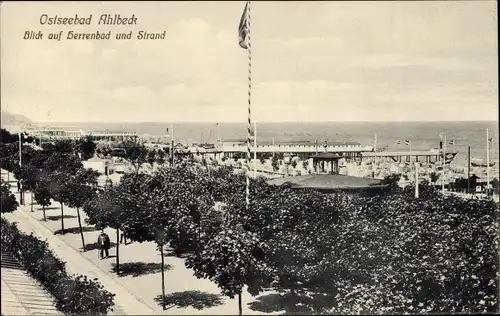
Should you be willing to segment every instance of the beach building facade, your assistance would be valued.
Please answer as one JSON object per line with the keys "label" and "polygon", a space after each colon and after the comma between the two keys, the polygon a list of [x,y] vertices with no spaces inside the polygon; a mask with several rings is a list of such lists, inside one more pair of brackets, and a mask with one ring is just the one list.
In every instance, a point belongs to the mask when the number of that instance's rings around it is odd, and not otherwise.
{"label": "beach building facade", "polygon": [[107,131],[98,131],[88,132],[81,130],[74,130],[62,128],[56,128],[40,128],[26,129],[25,133],[33,137],[43,140],[61,140],[66,139],[73,140],[80,139],[86,137],[91,137],[95,140],[100,141],[132,141],[136,142],[138,138],[137,134],[133,132]]}

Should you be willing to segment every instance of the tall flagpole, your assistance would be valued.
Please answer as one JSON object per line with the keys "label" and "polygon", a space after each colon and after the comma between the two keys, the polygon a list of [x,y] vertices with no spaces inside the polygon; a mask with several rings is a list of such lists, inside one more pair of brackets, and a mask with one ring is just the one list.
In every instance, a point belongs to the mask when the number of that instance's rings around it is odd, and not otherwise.
{"label": "tall flagpole", "polygon": [[[251,39],[250,35],[251,23],[250,24],[251,18],[250,11],[251,1],[247,1],[240,22],[238,30],[240,47],[248,50],[248,114],[247,137],[247,151],[245,172],[246,178],[246,209],[249,210],[250,202],[250,165],[252,145],[251,144],[251,131],[252,127],[251,120],[251,70],[252,66],[251,49]],[[242,298],[241,293],[238,293],[238,297],[239,315],[242,315]]]}
{"label": "tall flagpole", "polygon": [[418,198],[419,196],[419,162],[415,162],[415,198]]}
{"label": "tall flagpole", "polygon": [[377,159],[377,135],[378,134],[374,133],[374,159],[372,171],[373,173],[373,178],[375,178],[376,167]]}
{"label": "tall flagpole", "polygon": [[247,10],[246,14],[247,24],[247,37],[248,65],[248,115],[247,138],[247,155],[246,190],[246,206],[248,211],[250,201],[250,180],[249,176],[251,155],[251,131],[252,127],[251,120],[251,105],[252,69],[252,65],[251,34],[251,1],[247,1]]}
{"label": "tall flagpole", "polygon": [[446,135],[444,135],[443,150],[443,155],[442,172],[442,178],[441,182],[442,188],[442,192],[444,195],[445,191],[445,186],[444,181],[445,173],[446,155]]}
{"label": "tall flagpole", "polygon": [[254,178],[258,177],[257,176],[257,125],[255,121],[254,124],[254,160]]}

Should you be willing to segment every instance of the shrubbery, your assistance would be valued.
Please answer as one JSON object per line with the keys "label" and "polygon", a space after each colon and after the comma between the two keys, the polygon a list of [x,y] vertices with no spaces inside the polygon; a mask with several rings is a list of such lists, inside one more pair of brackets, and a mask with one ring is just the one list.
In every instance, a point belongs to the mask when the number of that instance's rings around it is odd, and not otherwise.
{"label": "shrubbery", "polygon": [[56,308],[65,313],[70,314],[106,314],[111,311],[114,304],[114,295],[103,289],[102,285],[95,279],[91,280],[84,276],[68,276],[65,269],[65,264],[51,252],[46,242],[40,240],[32,235],[27,235],[19,231],[15,224],[10,224],[6,219],[1,218],[1,241],[2,251],[11,251],[15,257],[19,259],[31,274],[35,278],[41,282],[56,299]]}
{"label": "shrubbery", "polygon": [[1,213],[10,213],[16,210],[19,205],[14,195],[14,194],[11,193],[10,188],[10,184],[5,182],[2,180],[0,184],[1,196],[1,205],[0,207]]}

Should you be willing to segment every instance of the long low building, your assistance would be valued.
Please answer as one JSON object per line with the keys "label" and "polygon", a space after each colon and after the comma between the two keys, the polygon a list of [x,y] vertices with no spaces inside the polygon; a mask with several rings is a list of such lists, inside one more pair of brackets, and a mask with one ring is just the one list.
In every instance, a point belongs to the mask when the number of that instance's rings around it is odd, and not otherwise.
{"label": "long low building", "polygon": [[102,131],[86,132],[82,130],[73,130],[61,128],[40,128],[38,129],[26,129],[25,132],[30,136],[44,140],[74,139],[80,139],[86,137],[91,137],[96,140],[107,141],[137,141],[138,137],[137,133],[133,132],[107,131]]}
{"label": "long low building", "polygon": [[[437,162],[443,160],[443,152],[440,150],[431,150],[427,151],[409,151],[387,152],[365,152],[361,153],[362,158],[381,159],[396,162],[408,162],[412,161],[421,162]],[[458,152],[445,152],[446,163],[450,163],[454,159]]]}
{"label": "long low building", "polygon": [[[302,144],[286,144],[264,145],[258,145],[256,148],[252,147],[252,153],[255,149],[257,156],[261,156],[262,154],[283,153],[297,156],[302,159],[306,159],[311,156],[316,154],[328,152],[329,153],[336,153],[348,159],[361,158],[363,153],[369,152],[373,151],[373,147],[368,145],[364,145],[357,143],[337,142],[339,143],[330,143],[326,145]],[[223,143],[220,149],[229,159],[247,152],[247,145],[239,143]]]}

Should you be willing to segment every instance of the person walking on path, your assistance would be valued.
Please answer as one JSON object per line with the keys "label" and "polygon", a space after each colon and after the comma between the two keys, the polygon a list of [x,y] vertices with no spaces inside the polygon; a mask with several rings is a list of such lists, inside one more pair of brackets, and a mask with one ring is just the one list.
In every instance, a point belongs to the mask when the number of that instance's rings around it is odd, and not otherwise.
{"label": "person walking on path", "polygon": [[123,231],[120,230],[120,244],[125,243],[125,245],[129,244],[127,242],[127,238],[123,232]]}
{"label": "person walking on path", "polygon": [[[106,258],[110,258],[109,257],[110,239],[108,235],[103,231],[101,231],[101,233],[98,238],[98,243],[100,254],[100,259]],[[105,254],[105,258],[104,256]]]}

